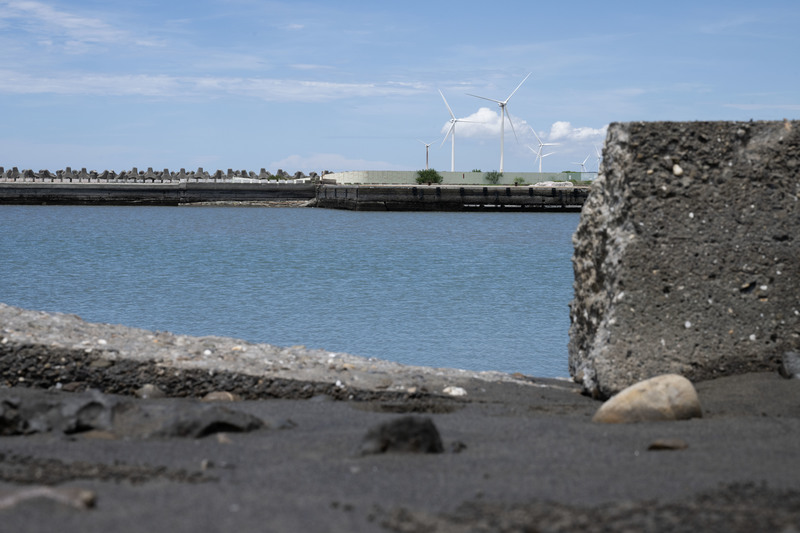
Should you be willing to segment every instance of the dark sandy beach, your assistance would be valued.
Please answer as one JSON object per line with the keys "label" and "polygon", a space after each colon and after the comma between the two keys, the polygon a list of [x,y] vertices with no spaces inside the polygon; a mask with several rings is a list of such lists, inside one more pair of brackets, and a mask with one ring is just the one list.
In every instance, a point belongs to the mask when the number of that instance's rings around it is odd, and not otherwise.
{"label": "dark sandy beach", "polygon": [[[336,400],[322,393],[307,399],[265,399],[219,404],[265,421],[265,428],[249,432],[211,431],[201,438],[135,438],[100,431],[50,432],[0,437],[0,519],[6,531],[482,531],[798,531],[800,519],[800,381],[765,373],[723,378],[696,384],[705,416],[687,421],[607,425],[590,422],[600,403],[580,394],[577,385],[562,381],[522,379],[517,382],[470,381],[462,383],[471,394],[450,398],[437,394],[376,397],[368,401]],[[444,453],[357,453],[369,428],[408,415],[430,418],[440,432]],[[14,503],[13,494],[42,485],[85,489],[93,494],[92,506],[81,510],[45,497]],[[90,394],[1,387],[2,404],[75,398]],[[180,410],[201,400],[182,398],[140,399],[119,396],[120,401]],[[658,441],[668,441],[680,449],[648,450]]]}
{"label": "dark sandy beach", "polygon": [[[591,420],[602,402],[581,394],[581,387],[569,381],[496,373],[406,366],[387,361],[296,347],[285,348],[220,337],[193,337],[83,321],[75,315],[30,311],[0,304],[0,521],[2,531],[118,532],[149,531],[340,531],[344,532],[553,531],[799,531],[800,523],[800,381],[769,372],[731,376],[695,383],[704,416],[681,421],[602,425]],[[432,431],[367,438],[377,427],[410,417]],[[209,392],[240,401],[202,401]],[[411,449],[441,453],[398,452],[404,441]]]}

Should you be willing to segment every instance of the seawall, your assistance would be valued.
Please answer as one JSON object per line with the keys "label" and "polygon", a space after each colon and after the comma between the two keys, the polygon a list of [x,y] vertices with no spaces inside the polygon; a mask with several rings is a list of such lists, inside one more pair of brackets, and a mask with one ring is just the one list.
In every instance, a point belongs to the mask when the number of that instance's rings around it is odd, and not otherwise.
{"label": "seawall", "polygon": [[314,199],[316,185],[312,183],[289,183],[277,181],[237,182],[230,180],[208,181],[177,181],[105,182],[96,179],[77,182],[47,182],[41,181],[19,182],[0,182],[0,204],[52,204],[139,205],[176,205],[211,202],[234,202],[283,201],[288,200],[309,201]]}
{"label": "seawall", "polygon": [[581,187],[546,185],[514,186],[400,185],[344,185],[264,180],[237,181],[233,179],[175,180],[146,179],[112,180],[100,178],[50,179],[21,177],[10,181],[0,181],[0,204],[125,205],[184,205],[221,202],[256,202],[279,203],[283,201],[307,202],[315,207],[353,210],[376,211],[457,211],[470,210],[579,211],[588,196],[589,187]]}
{"label": "seawall", "polygon": [[588,196],[589,187],[521,186],[394,185],[320,185],[317,191],[316,207],[371,211],[453,211],[476,210],[527,211],[579,211]]}

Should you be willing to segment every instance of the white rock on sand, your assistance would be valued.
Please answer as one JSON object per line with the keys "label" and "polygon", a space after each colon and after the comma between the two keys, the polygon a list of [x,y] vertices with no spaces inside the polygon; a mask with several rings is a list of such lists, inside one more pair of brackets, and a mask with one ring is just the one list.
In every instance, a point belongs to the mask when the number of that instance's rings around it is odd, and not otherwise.
{"label": "white rock on sand", "polygon": [[702,416],[701,406],[695,388],[687,378],[674,374],[665,374],[639,382],[623,390],[605,402],[598,410],[593,418],[593,422],[608,423],[622,423],[656,421],[683,420]]}

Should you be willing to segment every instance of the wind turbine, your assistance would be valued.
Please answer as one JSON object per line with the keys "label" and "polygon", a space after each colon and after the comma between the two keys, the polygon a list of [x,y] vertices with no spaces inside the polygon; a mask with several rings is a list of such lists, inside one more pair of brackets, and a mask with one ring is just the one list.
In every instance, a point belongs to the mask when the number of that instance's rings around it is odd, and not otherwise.
{"label": "wind turbine", "polygon": [[465,120],[456,118],[452,110],[440,89],[439,92],[442,97],[451,117],[449,121],[450,126],[442,142],[442,146],[446,141],[449,135],[451,138],[451,172],[455,172],[454,168],[455,138],[455,129],[456,123],[461,122],[472,122]]}
{"label": "wind turbine", "polygon": [[560,143],[543,143],[533,128],[529,126],[535,137],[538,143],[538,150],[534,151],[529,145],[528,148],[530,149],[536,154],[539,161],[539,173],[543,172],[542,171],[542,158],[553,154],[555,152],[551,152],[546,154],[542,154],[543,147],[548,146],[556,146]]}
{"label": "wind turbine", "polygon": [[501,122],[501,143],[500,166],[499,170],[502,174],[504,166],[504,128],[505,118],[507,117],[514,133],[516,139],[516,133],[509,113],[507,109],[507,104],[510,99],[527,79],[533,73],[529,73],[507,98],[502,101],[467,93],[468,95],[486,100],[492,101],[498,104],[500,108]]}
{"label": "wind turbine", "polygon": [[599,166],[602,159],[602,154],[595,144],[594,147],[596,154],[597,160],[598,174],[599,172]]}
{"label": "wind turbine", "polygon": [[434,142],[429,143],[425,143],[424,141],[418,139],[418,143],[419,142],[425,145],[426,151],[426,170],[429,169],[429,148],[433,143]]}
{"label": "wind turbine", "polygon": [[538,172],[541,173],[542,171],[542,160],[543,158],[554,154],[554,152],[550,152],[542,155],[542,146],[539,146],[538,150],[534,150],[531,146],[527,145],[527,146],[536,156],[536,158],[539,162],[539,168]]}
{"label": "wind turbine", "polygon": [[573,164],[579,165],[582,173],[588,172],[586,170],[585,164],[586,162],[589,158],[591,154],[590,154],[582,161],[584,162],[573,162]]}

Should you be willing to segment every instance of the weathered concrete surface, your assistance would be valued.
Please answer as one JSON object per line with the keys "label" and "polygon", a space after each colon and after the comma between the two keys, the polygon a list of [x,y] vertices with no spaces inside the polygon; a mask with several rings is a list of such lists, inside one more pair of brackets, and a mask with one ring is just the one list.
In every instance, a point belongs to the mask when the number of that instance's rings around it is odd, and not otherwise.
{"label": "weathered concrete surface", "polygon": [[800,206],[800,121],[768,122],[616,123],[609,126],[600,178],[593,185],[574,238],[575,297],[571,305],[569,372],[592,395],[604,398],[640,380],[664,373],[677,373],[696,381],[726,375],[777,368],[784,352],[800,349]]}

